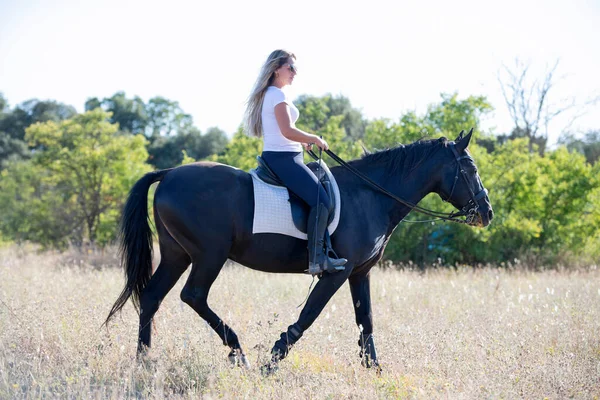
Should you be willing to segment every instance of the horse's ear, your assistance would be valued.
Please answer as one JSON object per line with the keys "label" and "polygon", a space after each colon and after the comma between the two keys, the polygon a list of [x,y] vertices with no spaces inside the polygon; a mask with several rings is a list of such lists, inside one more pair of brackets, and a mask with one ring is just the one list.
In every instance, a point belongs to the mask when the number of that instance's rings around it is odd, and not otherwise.
{"label": "horse's ear", "polygon": [[471,128],[471,129],[467,135],[463,138],[462,138],[456,143],[456,147],[459,152],[463,151],[467,148],[472,137],[473,132],[473,128]]}
{"label": "horse's ear", "polygon": [[455,141],[456,142],[458,142],[463,139],[464,130],[461,130],[460,134],[459,135]]}
{"label": "horse's ear", "polygon": [[366,156],[371,154],[371,152],[366,148],[362,142],[360,144],[362,148],[363,152],[363,156]]}

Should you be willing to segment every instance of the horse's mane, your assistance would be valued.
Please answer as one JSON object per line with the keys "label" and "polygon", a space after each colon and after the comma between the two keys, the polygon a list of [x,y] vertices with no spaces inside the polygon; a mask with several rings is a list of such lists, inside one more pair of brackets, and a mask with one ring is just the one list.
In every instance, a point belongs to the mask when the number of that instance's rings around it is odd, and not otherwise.
{"label": "horse's mane", "polygon": [[382,150],[372,153],[365,154],[362,158],[350,161],[349,164],[356,168],[378,165],[383,165],[390,174],[404,174],[412,171],[439,149],[447,146],[449,142],[445,137],[437,139],[428,139],[430,140],[421,139],[407,145],[399,145],[395,147]]}

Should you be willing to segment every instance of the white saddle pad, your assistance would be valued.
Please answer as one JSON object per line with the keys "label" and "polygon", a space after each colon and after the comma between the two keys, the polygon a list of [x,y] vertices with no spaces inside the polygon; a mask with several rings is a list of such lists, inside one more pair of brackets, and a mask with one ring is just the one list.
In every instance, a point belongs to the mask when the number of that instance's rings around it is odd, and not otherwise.
{"label": "white saddle pad", "polygon": [[[254,194],[254,201],[255,205],[254,209],[253,228],[252,233],[276,233],[290,236],[305,240],[307,240],[307,235],[296,228],[292,218],[291,207],[289,200],[289,194],[287,188],[268,184],[259,179],[253,170],[250,173],[253,180]],[[341,204],[339,188],[335,179],[326,165],[322,162],[321,166],[329,177],[335,197],[335,215],[328,227],[329,233],[333,234],[339,222],[341,208]]]}

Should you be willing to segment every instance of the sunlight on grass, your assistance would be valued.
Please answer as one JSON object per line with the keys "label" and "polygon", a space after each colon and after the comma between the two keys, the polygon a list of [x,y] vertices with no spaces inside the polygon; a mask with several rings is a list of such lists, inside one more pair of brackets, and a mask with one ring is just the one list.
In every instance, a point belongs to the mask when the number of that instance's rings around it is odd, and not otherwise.
{"label": "sunlight on grass", "polygon": [[346,285],[333,297],[312,327],[307,331],[274,376],[262,377],[259,367],[267,361],[270,348],[283,330],[297,319],[310,282],[310,276],[269,275],[233,265],[226,266],[212,288],[209,302],[214,310],[237,331],[253,369],[247,370],[230,366],[226,358],[228,351],[213,330],[178,298],[186,276],[181,279],[162,304],[156,316],[152,350],[142,362],[136,361],[137,316],[130,305],[105,329],[99,328],[123,284],[122,272],[116,268],[114,255],[81,257],[74,254],[38,253],[9,247],[0,251],[0,398],[40,398],[53,397],[96,398],[363,398],[590,398],[600,396],[600,275],[595,267],[573,271],[528,272],[487,269],[436,270],[423,272],[373,269],[372,286],[375,339],[383,371],[381,376],[360,366],[358,338],[350,294]]}

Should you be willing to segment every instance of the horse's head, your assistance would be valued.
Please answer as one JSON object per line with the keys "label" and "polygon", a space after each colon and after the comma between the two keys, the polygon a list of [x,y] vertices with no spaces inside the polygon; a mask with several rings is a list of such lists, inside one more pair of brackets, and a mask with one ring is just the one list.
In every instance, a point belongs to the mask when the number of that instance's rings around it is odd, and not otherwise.
{"label": "horse's head", "polygon": [[462,131],[455,141],[448,143],[446,156],[447,162],[442,172],[440,184],[437,192],[443,200],[450,203],[460,211],[454,215],[465,215],[469,225],[485,227],[490,223],[493,218],[493,210],[488,195],[488,191],[484,187],[478,174],[478,170],[473,159],[466,148],[471,140],[473,129],[464,138]]}

